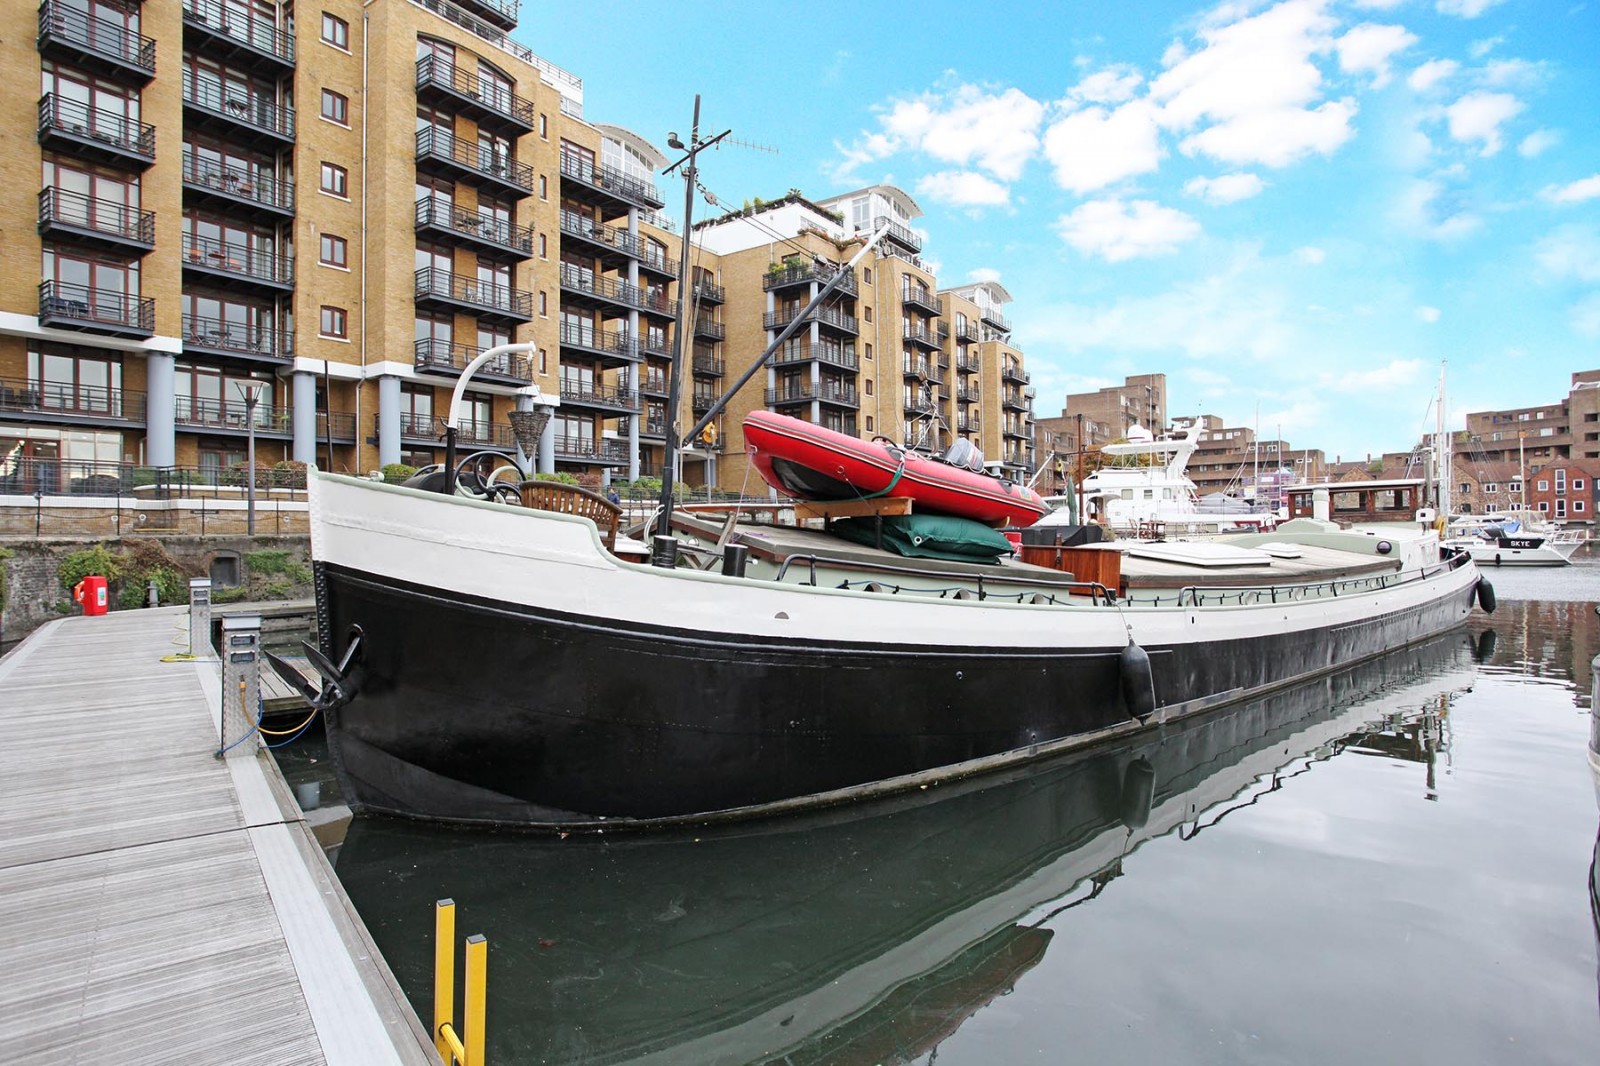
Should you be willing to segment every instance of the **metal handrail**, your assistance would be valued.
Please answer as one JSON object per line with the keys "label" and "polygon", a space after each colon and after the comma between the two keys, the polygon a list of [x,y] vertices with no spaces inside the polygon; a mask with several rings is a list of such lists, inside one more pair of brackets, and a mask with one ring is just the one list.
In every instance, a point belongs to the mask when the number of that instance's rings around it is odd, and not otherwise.
{"label": "metal handrail", "polygon": [[[1046,587],[1035,577],[1003,574],[991,575],[980,572],[968,575],[883,563],[865,563],[849,559],[813,554],[795,554],[785,558],[779,567],[773,583],[783,582],[791,565],[797,562],[807,565],[810,586],[817,586],[816,569],[821,565],[848,571],[913,578],[937,580],[949,583],[954,578],[962,579],[959,589],[970,583],[976,585],[977,599],[981,601],[989,597],[987,585],[1026,587],[1047,598],[1050,603],[1057,603],[1053,594],[1040,591],[1042,587],[1090,590],[1094,602],[1112,606],[1116,603],[1115,595],[1103,584],[1096,582],[1052,582]],[[938,591],[943,599],[946,589],[906,589],[905,591],[932,593]],[[895,592],[901,591],[900,586],[895,586]]]}
{"label": "metal handrail", "polygon": [[155,214],[120,202],[92,197],[80,192],[49,186],[39,193],[39,224],[59,223],[116,235],[146,244],[153,244],[155,239]]}
{"label": "metal handrail", "polygon": [[47,0],[38,11],[38,31],[41,39],[54,36],[93,52],[129,63],[153,75],[156,69],[156,41],[121,24]]}

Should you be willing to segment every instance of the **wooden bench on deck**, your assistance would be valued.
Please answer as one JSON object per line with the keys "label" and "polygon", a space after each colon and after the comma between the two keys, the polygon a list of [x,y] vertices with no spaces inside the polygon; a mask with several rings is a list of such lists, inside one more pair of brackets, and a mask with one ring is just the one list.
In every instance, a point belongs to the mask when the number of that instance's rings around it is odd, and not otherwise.
{"label": "wooden bench on deck", "polygon": [[549,480],[532,480],[519,483],[517,489],[522,505],[529,508],[556,512],[589,518],[596,524],[603,546],[609,551],[614,551],[622,508],[599,493],[580,486]]}

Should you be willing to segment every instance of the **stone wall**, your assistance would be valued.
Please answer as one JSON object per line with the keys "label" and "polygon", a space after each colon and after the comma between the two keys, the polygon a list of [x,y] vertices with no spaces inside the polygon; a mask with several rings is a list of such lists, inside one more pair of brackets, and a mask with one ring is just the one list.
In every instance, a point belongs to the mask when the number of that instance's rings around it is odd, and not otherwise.
{"label": "stone wall", "polygon": [[[213,599],[222,604],[233,599],[310,600],[314,592],[308,579],[310,554],[309,536],[178,535],[130,536],[123,538],[109,536],[99,540],[0,540],[0,544],[11,556],[0,560],[5,572],[3,609],[0,613],[0,641],[8,647],[47,621],[80,611],[69,590],[62,589],[58,576],[60,564],[69,555],[101,543],[116,553],[128,551],[144,541],[156,541],[186,577],[214,577],[230,570],[237,575],[237,584],[215,586]],[[272,562],[271,573],[257,572]],[[112,606],[117,610],[117,595],[113,589]]]}

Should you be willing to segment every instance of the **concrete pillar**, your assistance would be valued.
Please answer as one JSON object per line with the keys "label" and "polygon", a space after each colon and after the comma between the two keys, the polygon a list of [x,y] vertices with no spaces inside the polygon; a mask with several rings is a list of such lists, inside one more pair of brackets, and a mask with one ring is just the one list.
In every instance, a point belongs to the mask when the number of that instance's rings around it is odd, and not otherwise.
{"label": "concrete pillar", "polygon": [[292,374],[293,456],[295,460],[309,464],[315,464],[317,455],[316,379],[313,373],[306,371],[297,371]]}
{"label": "concrete pillar", "polygon": [[175,416],[175,358],[173,354],[153,351],[146,355],[147,411],[145,464],[152,467],[171,467],[176,465]]}
{"label": "concrete pillar", "polygon": [[401,454],[401,380],[391,374],[378,377],[379,395],[378,446],[380,467],[399,463]]}
{"label": "concrete pillar", "polygon": [[[640,471],[640,423],[647,416],[642,413],[627,418],[627,447],[628,453],[627,480],[631,482],[638,479]],[[626,378],[628,387],[638,399],[641,380],[640,364],[635,363],[628,366]],[[606,468],[605,482],[609,484],[612,468]],[[643,407],[642,397],[639,401]]]}
{"label": "concrete pillar", "polygon": [[545,426],[539,441],[537,461],[537,473],[555,474],[556,467],[554,438],[556,433],[556,421],[554,416]]}

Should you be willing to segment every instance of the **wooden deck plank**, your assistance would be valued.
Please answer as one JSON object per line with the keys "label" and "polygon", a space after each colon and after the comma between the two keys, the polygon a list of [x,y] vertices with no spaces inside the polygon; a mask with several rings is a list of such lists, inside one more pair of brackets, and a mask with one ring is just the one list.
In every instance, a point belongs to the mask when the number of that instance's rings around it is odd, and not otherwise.
{"label": "wooden deck plank", "polygon": [[55,622],[0,661],[0,895],[8,904],[0,913],[0,1009],[14,1034],[8,1046],[19,1060],[127,1064],[427,1063],[428,1038],[367,939],[281,781],[273,785],[261,755],[215,759],[220,683],[215,660],[161,662],[188,645],[183,611],[151,610]]}

